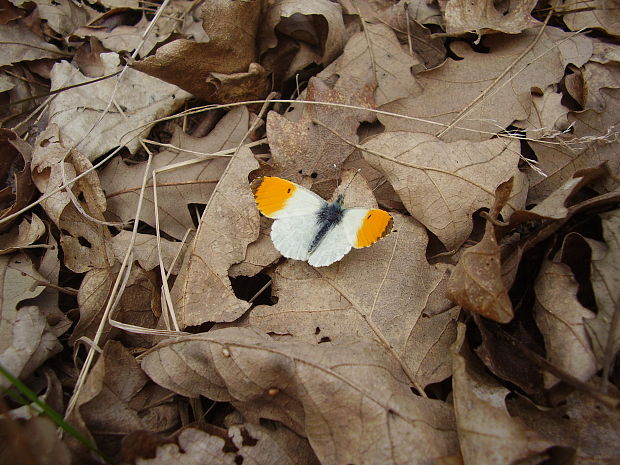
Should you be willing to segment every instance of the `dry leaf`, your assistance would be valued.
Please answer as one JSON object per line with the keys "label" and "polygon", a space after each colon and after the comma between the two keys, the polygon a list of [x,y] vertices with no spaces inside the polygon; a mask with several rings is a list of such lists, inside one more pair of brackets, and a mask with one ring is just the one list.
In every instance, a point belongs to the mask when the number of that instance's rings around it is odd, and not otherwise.
{"label": "dry leaf", "polygon": [[464,465],[511,464],[518,463],[522,460],[539,456],[539,461],[543,458],[541,454],[554,444],[545,440],[534,431],[529,429],[519,417],[511,417],[506,408],[505,399],[509,391],[499,384],[485,372],[484,367],[474,358],[465,341],[465,325],[459,324],[458,337],[453,349],[454,371],[453,380],[454,404],[460,448]]}
{"label": "dry leaf", "polygon": [[[29,203],[35,191],[30,171],[30,164],[32,149],[27,143],[18,137],[12,130],[0,129],[0,178],[6,186],[0,186],[0,220],[20,210]],[[0,232],[8,231],[15,220],[0,225]]]}
{"label": "dry leaf", "polygon": [[82,3],[66,2],[60,2],[53,0],[12,0],[12,3],[17,6],[22,6],[26,3],[35,2],[37,9],[37,13],[40,18],[45,21],[48,26],[63,37],[69,35],[79,27],[89,23],[98,12],[87,5]]}
{"label": "dry leaf", "polygon": [[79,396],[76,405],[68,420],[80,429],[82,433],[91,434],[99,439],[99,444],[105,445],[104,452],[111,456],[119,450],[121,437],[134,431],[145,430],[156,432],[165,431],[176,426],[178,422],[177,410],[171,399],[165,400],[169,393],[160,387],[150,382],[128,350],[120,342],[110,341],[104,348],[103,352],[91,370]]}
{"label": "dry leaf", "polygon": [[529,15],[536,5],[537,0],[524,0],[510,5],[510,11],[498,11],[493,0],[481,0],[474,2],[467,0],[447,0],[444,12],[444,17],[446,25],[446,32],[450,34],[460,34],[468,32],[474,32],[479,36],[490,33],[499,32],[510,34],[517,34],[528,28],[534,27],[540,23]]}
{"label": "dry leaf", "polygon": [[30,220],[23,219],[18,228],[19,229],[14,229],[0,236],[0,254],[4,254],[12,252],[22,248],[27,248],[41,237],[45,232],[45,227],[43,223],[36,214],[33,213]]}
{"label": "dry leaf", "polygon": [[[249,323],[270,333],[291,335],[313,343],[331,342],[335,344],[347,343],[350,338],[360,337],[377,339],[384,337],[413,375],[418,387],[441,381],[450,375],[450,364],[446,358],[449,346],[454,340],[455,320],[459,312],[448,312],[429,318],[423,316],[431,295],[442,283],[446,267],[442,265],[429,265],[425,258],[427,238],[423,227],[416,222],[401,215],[393,214],[395,231],[369,249],[354,250],[342,260],[324,269],[315,269],[304,263],[291,261],[278,267],[273,276],[272,293],[279,299],[275,305],[255,307],[250,313]],[[443,311],[450,307],[450,303],[442,296],[440,305]]]}
{"label": "dry leaf", "polygon": [[[520,416],[526,422],[528,427],[538,432],[548,440],[568,449],[565,454],[566,459],[578,464],[597,465],[616,465],[620,456],[620,418],[617,411],[601,404],[584,392],[573,391],[553,409],[541,408],[519,396],[515,396],[507,403],[511,414]],[[618,391],[614,388],[614,395],[619,395]],[[596,384],[601,382],[597,379]]]}
{"label": "dry leaf", "polygon": [[207,463],[211,465],[237,465],[240,461],[257,465],[320,465],[307,441],[284,427],[280,426],[275,430],[248,423],[249,424],[231,426],[228,430],[217,431],[220,435],[203,431],[193,428],[184,429],[177,439],[178,444],[166,444],[158,447],[154,458],[138,459],[136,463],[140,465],[192,465],[198,463]]}
{"label": "dry leaf", "polygon": [[559,12],[563,14],[563,21],[571,30],[576,31],[585,28],[595,28],[602,29],[608,34],[620,36],[620,14],[617,3],[613,0],[586,0],[580,1],[577,7],[572,1],[564,0],[560,6]]}
{"label": "dry leaf", "polygon": [[314,59],[315,63],[326,65],[330,63],[340,54],[345,43],[345,28],[340,4],[326,0],[315,0],[311,2],[306,2],[302,0],[276,0],[270,4],[260,23],[259,42],[259,51],[261,56],[278,44],[279,36],[285,35],[306,43],[316,50]]}
{"label": "dry leaf", "polygon": [[[182,239],[188,229],[192,229],[194,225],[189,209],[190,203],[203,204],[207,202],[229,161],[229,157],[219,157],[191,165],[164,172],[157,175],[157,185],[160,226],[164,232],[178,239]],[[208,156],[208,154],[235,147],[239,144],[249,128],[249,112],[244,108],[238,108],[231,111],[222,118],[214,129],[205,138],[197,138],[184,134],[179,127],[175,127],[170,143],[179,149],[162,150],[152,160],[150,171],[164,168],[170,165]],[[101,183],[108,199],[108,210],[124,222],[131,221],[135,215],[146,163],[128,166],[118,157],[113,160],[100,173]],[[144,204],[140,219],[155,228],[155,217],[152,188],[147,187],[143,200]],[[148,176],[147,186],[152,186],[151,176]]]}
{"label": "dry leaf", "polygon": [[[533,170],[527,171],[531,187],[528,199],[528,203],[538,203],[565,182],[573,177],[573,173],[577,170],[598,166],[608,160],[608,166],[612,173],[620,173],[620,159],[617,155],[620,144],[615,136],[615,129],[619,121],[618,116],[620,112],[620,89],[602,89],[600,93],[605,95],[606,108],[602,113],[590,110],[568,114],[568,120],[573,126],[572,134],[563,135],[554,140],[555,144],[548,144],[544,141],[538,142],[533,141],[529,142],[537,157],[538,161],[537,165],[546,176],[542,176]],[[609,191],[613,189],[616,183],[612,180],[608,180],[594,187],[599,191]]]}
{"label": "dry leaf", "polygon": [[348,41],[343,54],[318,76],[327,79],[334,74],[348,77],[352,77],[362,82],[376,82],[375,100],[378,107],[399,99],[417,96],[423,90],[412,75],[412,67],[420,66],[421,62],[417,56],[412,56],[402,50],[394,32],[384,24],[366,24],[364,30],[356,34]]}
{"label": "dry leaf", "polygon": [[[591,320],[595,315],[580,304],[577,298],[578,285],[569,267],[563,264],[546,260],[543,265],[535,284],[536,301],[534,307],[536,322],[545,340],[546,353],[549,362],[580,380],[587,381],[597,370],[596,360],[588,337],[586,333],[585,320]],[[545,372],[545,386],[549,388],[558,382],[558,379]]]}
{"label": "dry leaf", "polygon": [[[272,154],[273,165],[278,175],[293,180],[301,181],[301,175],[311,176],[319,182],[336,179],[337,175],[334,165],[339,166],[356,149],[340,138],[356,143],[358,139],[356,131],[362,121],[371,121],[373,117],[369,111],[308,104],[303,106],[303,112],[300,121],[292,121],[273,111],[269,112],[267,119],[267,134]],[[359,106],[369,108],[373,108],[372,88],[367,85],[353,88],[353,93],[347,93],[347,89],[331,89],[318,78],[312,78],[309,84],[305,100]],[[315,120],[320,121],[342,137],[336,135],[326,128],[314,123]]]}
{"label": "dry leaf", "polygon": [[529,136],[532,137],[536,136],[543,137],[556,135],[558,131],[562,131],[567,129],[569,125],[567,115],[570,109],[561,104],[563,96],[561,93],[555,91],[555,86],[549,86],[541,95],[537,94],[532,94],[532,100],[533,108],[528,118],[524,121],[514,122],[515,126],[530,130]]}
{"label": "dry leaf", "polygon": [[[51,331],[46,319],[36,306],[24,306],[20,308],[20,303],[27,299],[33,298],[40,294],[44,288],[40,283],[46,281],[34,268],[29,258],[21,253],[12,256],[4,255],[0,256],[0,287],[2,291],[2,296],[0,310],[0,364],[15,376],[19,378],[27,377],[50,357],[63,349],[56,337]],[[6,378],[2,377],[0,382],[4,388],[10,384]]]}
{"label": "dry leaf", "polygon": [[305,433],[321,464],[357,463],[362,464],[431,463],[438,458],[456,453],[456,445],[450,408],[444,402],[416,397],[404,381],[398,365],[380,345],[361,342],[353,343],[346,346],[312,345],[298,341],[284,342],[273,341],[263,334],[249,328],[228,328],[198,335],[178,338],[164,342],[144,357],[142,367],[153,380],[181,394],[192,397],[203,395],[215,400],[231,402],[250,420],[260,417],[278,420],[301,434]]}
{"label": "dry leaf", "polygon": [[[137,233],[135,241],[132,247],[133,258],[138,262],[141,268],[148,271],[160,266],[157,239],[154,235]],[[118,262],[122,262],[129,246],[131,242],[132,231],[122,231],[111,239],[111,247],[115,257]],[[161,257],[166,270],[170,270],[170,266],[176,257],[180,255],[182,243],[170,241],[164,238],[160,238],[161,248]],[[180,267],[180,260],[177,259],[175,267],[171,270],[172,274],[178,274]]]}
{"label": "dry leaf", "polygon": [[266,71],[256,61],[256,39],[261,2],[231,2],[218,0],[205,3],[202,8],[203,27],[209,37],[209,42],[195,42],[184,39],[178,39],[160,47],[155,54],[132,64],[134,68],[155,77],[176,85],[195,96],[206,100],[225,103],[262,98],[267,94],[269,85]]}
{"label": "dry leaf", "polygon": [[184,261],[172,291],[172,296],[181,327],[201,324],[208,321],[223,322],[233,321],[239,317],[249,308],[249,304],[235,297],[228,278],[228,270],[232,264],[242,261],[245,256],[247,245],[257,239],[259,231],[259,213],[255,206],[255,202],[247,181],[249,173],[259,167],[250,149],[243,146],[231,160],[206,206],[193,242],[186,252]]}
{"label": "dry leaf", "polygon": [[[382,172],[398,194],[408,211],[436,235],[449,250],[459,247],[468,237],[473,227],[471,215],[474,211],[492,204],[496,187],[511,177],[519,174],[517,167],[519,158],[518,144],[514,141],[499,139],[475,143],[467,141],[446,143],[428,134],[400,132],[386,132],[370,139],[362,146],[369,152],[364,152],[364,158],[376,169]],[[518,205],[508,205],[513,209],[522,207]],[[382,158],[380,154],[387,154],[389,158]]]}
{"label": "dry leaf", "polygon": [[[116,81],[115,77],[92,84],[63,91],[55,97],[50,104],[50,122],[59,125],[61,137],[68,147],[78,143],[77,149],[92,160],[120,145],[125,145],[132,154],[138,149],[139,143],[136,138],[147,134],[153,121],[162,116],[167,115],[183,104],[190,95],[176,87],[145,75],[129,68],[123,75],[122,84],[115,91]],[[54,65],[51,76],[52,83],[51,90],[71,85],[80,84],[90,79],[67,62],[63,61]],[[104,65],[104,73],[109,74],[118,70],[120,63],[119,55],[115,53],[106,53],[100,55]],[[106,115],[100,120],[113,95],[116,105],[112,105]]]}
{"label": "dry leaf", "polygon": [[274,246],[270,236],[270,232],[271,220],[261,215],[260,226],[260,234],[257,240],[248,245],[245,258],[242,262],[234,265],[229,269],[229,277],[248,276],[253,276],[262,271],[266,267],[281,257],[280,252]]}
{"label": "dry leaf", "polygon": [[[464,251],[451,276],[448,285],[448,295],[450,299],[467,310],[480,314],[487,318],[502,323],[508,323],[513,319],[514,313],[507,289],[502,278],[500,249],[497,241],[494,224],[487,218],[484,235],[480,242]],[[508,200],[512,189],[513,180],[511,179],[497,187],[495,203],[490,213],[491,218],[495,219]]]}
{"label": "dry leaf", "polygon": [[598,312],[595,318],[586,322],[586,324],[596,359],[600,366],[609,368],[620,346],[620,309],[619,305],[620,291],[620,216],[617,209],[601,215],[604,236],[607,247],[606,253],[597,248],[592,247],[591,278]]}
{"label": "dry leaf", "polygon": [[57,465],[72,465],[70,453],[65,443],[59,439],[56,425],[46,416],[35,416],[25,421],[17,421],[4,416],[0,421],[0,459],[1,463],[12,464]]}
{"label": "dry leaf", "polygon": [[57,59],[66,57],[65,53],[60,50],[55,46],[45,41],[33,33],[31,30],[20,24],[2,24],[0,27],[0,41],[3,45],[0,52],[0,66],[5,66],[23,61],[29,61],[47,58],[52,58]]}
{"label": "dry leaf", "polygon": [[[581,67],[592,54],[592,42],[585,37],[572,35],[553,28],[546,28],[531,50],[521,57],[522,53],[536,41],[538,29],[531,29],[517,36],[493,36],[493,42],[482,42],[491,48],[488,53],[477,53],[468,45],[462,42],[452,42],[451,49],[461,60],[449,60],[439,68],[418,74],[415,78],[425,91],[418,95],[385,105],[384,110],[441,124],[378,115],[388,131],[403,130],[438,135],[443,141],[454,141],[463,139],[479,141],[489,138],[516,120],[525,120],[532,110],[531,88],[544,89],[562,79],[565,68],[570,62]],[[460,129],[444,129],[443,125],[454,124]]]}

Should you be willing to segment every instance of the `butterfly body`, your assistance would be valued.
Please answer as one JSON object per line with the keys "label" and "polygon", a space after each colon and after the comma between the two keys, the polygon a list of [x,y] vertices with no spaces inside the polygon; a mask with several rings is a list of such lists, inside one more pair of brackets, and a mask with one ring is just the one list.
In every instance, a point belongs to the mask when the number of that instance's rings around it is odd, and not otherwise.
{"label": "butterfly body", "polygon": [[257,205],[262,214],[275,220],[272,226],[271,237],[275,247],[284,257],[306,261],[313,266],[327,266],[339,260],[353,248],[368,247],[392,230],[392,219],[388,212],[378,209],[356,208],[344,208],[342,194],[333,202],[327,202],[318,195],[299,185],[287,180],[275,177],[262,177],[251,183]]}

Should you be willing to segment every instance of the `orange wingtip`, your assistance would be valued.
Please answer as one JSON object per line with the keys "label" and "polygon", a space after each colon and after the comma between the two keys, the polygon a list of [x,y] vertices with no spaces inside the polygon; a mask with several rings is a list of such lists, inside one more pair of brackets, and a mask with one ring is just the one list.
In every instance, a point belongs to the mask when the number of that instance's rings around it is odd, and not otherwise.
{"label": "orange wingtip", "polygon": [[380,209],[373,209],[368,212],[363,221],[358,231],[357,238],[356,248],[368,247],[392,231],[393,220],[390,214]]}
{"label": "orange wingtip", "polygon": [[284,209],[288,200],[292,197],[297,187],[294,183],[284,179],[276,177],[262,177],[254,180],[251,184],[257,206],[262,214],[271,218],[277,216],[278,212]]}

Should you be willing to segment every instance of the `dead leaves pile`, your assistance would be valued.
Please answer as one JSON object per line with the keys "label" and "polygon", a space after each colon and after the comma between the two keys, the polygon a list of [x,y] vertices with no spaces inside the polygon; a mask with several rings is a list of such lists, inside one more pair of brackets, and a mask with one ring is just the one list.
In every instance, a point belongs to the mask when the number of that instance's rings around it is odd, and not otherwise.
{"label": "dead leaves pile", "polygon": [[[324,0],[119,2],[110,0],[67,2],[0,0],[0,175],[0,363],[2,371],[0,462],[7,463],[241,464],[610,464],[619,462],[620,237],[619,190],[620,13],[613,1],[551,2]],[[269,239],[269,221],[259,216],[248,182],[260,175],[284,176],[329,198],[341,181],[348,205],[386,208],[393,214],[395,231],[369,249],[356,250],[326,269],[281,258]],[[57,436],[58,418],[42,412],[41,402],[66,418]]]}

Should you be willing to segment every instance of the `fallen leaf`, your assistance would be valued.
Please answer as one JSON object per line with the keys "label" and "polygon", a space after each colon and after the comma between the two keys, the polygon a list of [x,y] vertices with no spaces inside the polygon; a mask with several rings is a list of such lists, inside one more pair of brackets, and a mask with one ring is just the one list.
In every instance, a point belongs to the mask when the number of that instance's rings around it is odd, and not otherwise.
{"label": "fallen leaf", "polygon": [[[448,296],[451,300],[465,309],[501,323],[508,323],[513,319],[514,315],[511,301],[508,295],[508,290],[503,282],[501,268],[501,256],[494,225],[491,220],[487,219],[483,238],[475,245],[465,250],[453,271],[448,282]],[[510,196],[514,180],[511,179],[498,187],[496,191],[496,199],[489,216],[494,220],[503,208]]]}
{"label": "fallen leaf", "polygon": [[166,400],[167,391],[149,381],[132,355],[120,342],[110,341],[105,346],[101,355],[91,370],[79,396],[75,407],[68,419],[84,433],[90,434],[99,439],[99,444],[106,447],[102,451],[111,456],[118,452],[121,437],[134,431],[143,430],[161,432],[177,426],[178,421],[177,412],[172,399]]}
{"label": "fallen leaf", "polygon": [[315,465],[319,464],[307,441],[286,428],[281,426],[274,430],[248,423],[241,425],[233,425],[227,430],[209,432],[193,428],[184,429],[177,439],[177,444],[166,444],[158,447],[154,458],[148,458],[140,459],[140,465],[191,465],[197,463],[205,463],[206,459],[210,465],[236,465],[241,461],[259,465],[279,464],[286,465]]}
{"label": "fallen leaf", "polygon": [[[30,163],[32,152],[30,145],[21,139],[11,130],[3,129],[0,132],[0,178],[5,186],[0,189],[0,220],[20,210],[29,203],[35,191],[30,171]],[[0,233],[8,231],[15,220],[0,225]]]}
{"label": "fallen leaf", "polygon": [[566,130],[569,126],[567,115],[570,109],[562,104],[563,95],[555,90],[554,86],[549,86],[541,95],[533,94],[532,99],[533,110],[525,121],[520,121],[513,123],[517,126],[526,129],[530,129],[530,137],[538,136],[539,137],[553,136],[559,131]]}
{"label": "fallen leaf", "polygon": [[583,68],[583,77],[587,90],[581,103],[584,110],[592,109],[599,113],[604,112],[608,99],[607,95],[601,92],[601,89],[620,88],[620,79],[618,76],[620,69],[620,63],[614,62],[603,64],[592,62],[587,62]]}
{"label": "fallen leaf", "polygon": [[79,27],[86,24],[92,20],[98,12],[86,4],[79,4],[72,2],[58,2],[54,0],[15,0],[11,2],[17,6],[21,6],[31,1],[36,3],[37,13],[42,20],[45,20],[48,26],[63,37],[69,35]]}
{"label": "fallen leaf", "polygon": [[3,415],[0,421],[0,429],[3,433],[0,437],[0,459],[3,463],[47,465],[71,465],[72,458],[66,443],[59,439],[56,426],[50,418],[43,416],[35,416],[25,421],[16,421]]}
{"label": "fallen leaf", "polygon": [[[573,177],[573,173],[577,170],[595,167],[606,161],[612,173],[620,172],[620,159],[617,155],[619,144],[614,134],[620,112],[620,89],[601,89],[600,93],[606,96],[606,109],[601,113],[591,110],[581,112],[569,113],[568,120],[573,127],[572,134],[562,135],[555,139],[553,144],[549,144],[544,141],[530,141],[529,144],[534,151],[538,160],[537,166],[545,175],[540,174],[533,170],[528,170],[527,174],[530,180],[530,192],[528,196],[528,203],[539,203],[552,192],[565,182]],[[615,181],[608,179],[594,186],[596,190],[604,192],[612,190],[615,186]]]}
{"label": "fallen leaf", "polygon": [[[356,131],[362,121],[372,121],[373,117],[369,111],[335,107],[324,105],[331,103],[373,108],[372,88],[367,85],[353,88],[354,93],[348,93],[346,89],[331,89],[320,79],[312,78],[309,83],[305,100],[324,103],[319,105],[307,104],[303,106],[303,112],[300,121],[292,121],[274,111],[268,112],[267,123],[267,135],[272,154],[272,162],[277,175],[292,180],[300,181],[302,175],[310,176],[320,182],[335,180],[337,175],[334,165],[341,166],[344,160],[356,149],[342,139],[356,143],[358,139]],[[324,127],[314,123],[316,119],[333,130],[338,136]]]}
{"label": "fallen leaf", "polygon": [[2,24],[0,27],[0,41],[3,45],[0,54],[0,66],[5,66],[23,61],[29,61],[47,58],[52,58],[57,59],[66,57],[65,53],[60,50],[55,46],[43,40],[21,24]]}
{"label": "fallen leaf", "polygon": [[[149,174],[154,170],[160,170],[168,166],[204,157],[204,161],[157,174],[157,184],[159,216],[162,230],[174,238],[181,239],[189,229],[193,229],[194,225],[189,209],[190,204],[205,204],[210,197],[217,183],[229,162],[229,157],[207,158],[209,154],[235,147],[240,143],[249,128],[249,112],[244,108],[238,108],[231,111],[222,118],[214,129],[205,138],[197,138],[184,134],[179,127],[174,128],[170,144],[178,149],[164,149],[153,158]],[[110,162],[100,173],[101,184],[107,196],[108,210],[124,222],[131,221],[135,216],[138,200],[146,163],[130,166],[117,157]],[[155,228],[155,213],[152,187],[147,187],[143,199],[144,206],[140,219]],[[148,175],[147,186],[152,186],[152,176]]]}
{"label": "fallen leaf", "polygon": [[43,223],[36,214],[33,213],[30,220],[23,219],[17,230],[14,229],[0,236],[0,254],[6,254],[23,248],[27,248],[41,237],[45,232],[45,227]]}
{"label": "fallen leaf", "polygon": [[181,327],[201,324],[208,321],[221,322],[233,321],[242,315],[249,307],[250,303],[236,298],[232,290],[228,276],[228,269],[235,263],[242,261],[245,256],[247,246],[259,236],[259,215],[254,199],[247,181],[249,173],[259,167],[250,149],[242,147],[230,161],[208,202],[202,217],[194,240],[186,252],[181,271],[172,290],[172,297]]}
{"label": "fallen leaf", "polygon": [[[546,260],[543,264],[535,284],[536,301],[534,307],[536,322],[544,338],[548,361],[554,365],[582,381],[586,381],[597,372],[596,360],[586,330],[586,320],[591,320],[595,315],[580,304],[577,298],[577,291],[578,285],[569,267],[562,263]],[[545,372],[545,387],[549,388],[558,382],[558,379]]]}
{"label": "fallen leaf", "polygon": [[[157,239],[154,235],[137,233],[135,241],[132,247],[133,258],[138,262],[141,268],[147,271],[154,269],[160,265],[158,253]],[[160,237],[162,261],[167,270],[174,274],[178,274],[180,267],[180,261],[178,258],[174,268],[170,271],[170,266],[174,260],[181,252],[181,243],[168,240]],[[115,257],[118,262],[122,262],[129,246],[131,242],[132,231],[121,231],[111,239],[111,247]]]}
{"label": "fallen leaf", "polygon": [[270,3],[260,23],[259,30],[259,51],[260,55],[277,46],[280,36],[284,35],[308,44],[316,50],[315,63],[326,65],[332,62],[340,53],[344,45],[346,36],[342,13],[340,5],[326,0],[316,0],[312,2],[305,2],[301,0],[277,0]]}
{"label": "fallen leaf", "polygon": [[[494,375],[519,387],[536,402],[540,404],[544,403],[546,398],[543,393],[543,376],[539,368],[518,349],[522,347],[540,355],[544,353],[543,350],[518,320],[508,326],[498,324],[474,314],[474,320],[481,337],[481,344],[474,349],[479,358]],[[508,327],[511,331],[507,332]]]}
{"label": "fallen leaf", "polygon": [[[566,457],[580,464],[615,465],[620,454],[620,418],[615,410],[601,404],[584,392],[574,391],[560,401],[559,405],[551,409],[542,409],[519,396],[515,396],[507,402],[509,410],[512,415],[517,415],[525,421],[528,427],[537,432],[548,440],[567,449]],[[619,395],[618,391],[614,388],[614,395]],[[601,383],[598,379],[596,384]]]}
{"label": "fallen leaf", "polygon": [[270,231],[271,221],[267,218],[261,215],[260,226],[260,231],[258,239],[248,245],[245,258],[242,262],[235,264],[229,269],[229,277],[248,276],[253,276],[262,271],[266,267],[281,257],[280,252],[274,246],[270,236]]}
{"label": "fallen leaf", "polygon": [[615,355],[620,346],[620,323],[619,319],[620,273],[619,267],[620,259],[620,216],[617,209],[601,215],[603,234],[607,247],[606,253],[597,248],[592,248],[591,277],[598,312],[595,318],[587,321],[586,326],[598,364],[604,367],[610,368]]}
{"label": "fallen leaf", "polygon": [[[373,167],[383,173],[398,194],[408,211],[438,237],[448,250],[458,247],[466,240],[473,229],[471,214],[480,208],[490,206],[494,198],[494,191],[500,183],[518,174],[518,144],[514,141],[499,139],[481,142],[462,141],[446,143],[428,134],[400,132],[386,132],[370,139],[361,146],[365,149],[364,157]],[[513,204],[512,209],[520,207]]]}
{"label": "fallen leaf", "polygon": [[[324,269],[315,269],[304,263],[291,261],[278,267],[272,277],[272,292],[278,299],[275,305],[254,307],[249,316],[249,323],[270,333],[291,335],[311,343],[331,342],[335,344],[348,343],[350,338],[361,337],[387,341],[410,371],[417,385],[422,386],[441,381],[450,375],[450,365],[446,359],[448,348],[453,341],[455,322],[458,312],[448,312],[429,318],[423,316],[431,294],[441,285],[446,269],[445,265],[429,265],[425,255],[428,240],[422,225],[401,215],[393,214],[395,231],[369,249],[354,250],[342,260]],[[451,305],[443,296],[441,305],[445,311]]]}
{"label": "fallen leaf", "polygon": [[581,66],[588,60],[592,52],[592,42],[585,37],[572,35],[553,28],[546,28],[538,40],[538,29],[530,29],[516,36],[494,36],[492,40],[482,42],[491,49],[486,53],[477,53],[468,45],[462,42],[452,42],[451,49],[461,60],[449,59],[439,68],[417,74],[415,78],[424,91],[417,96],[399,100],[387,105],[381,109],[422,120],[405,119],[382,115],[377,115],[387,131],[401,130],[434,134],[445,141],[468,140],[479,141],[488,139],[515,121],[527,119],[532,109],[531,88],[544,89],[562,79],[565,67],[570,63]]}
{"label": "fallen leaf", "polygon": [[617,36],[620,36],[620,29],[619,25],[620,19],[620,14],[618,11],[616,2],[612,0],[584,0],[580,2],[577,9],[572,2],[564,0],[561,5],[558,5],[560,13],[563,13],[563,21],[571,30],[575,31],[587,28],[592,28],[603,29],[606,33]]}
{"label": "fallen leaf", "polygon": [[527,0],[510,5],[509,11],[498,11],[493,0],[485,0],[474,2],[467,0],[448,0],[445,7],[444,16],[447,34],[461,34],[474,31],[479,37],[483,35],[498,32],[510,34],[517,34],[526,29],[534,27],[540,23],[529,15],[536,5],[537,0]]}
{"label": "fallen leaf", "polygon": [[259,22],[261,2],[241,2],[233,3],[222,1],[204,3],[201,13],[204,29],[209,37],[209,42],[196,42],[185,39],[178,39],[159,47],[156,54],[130,64],[133,68],[178,86],[195,96],[210,101],[216,101],[225,103],[262,98],[268,93],[269,85],[266,72],[256,61],[256,39]]}
{"label": "fallen leaf", "polygon": [[229,401],[249,419],[268,418],[280,421],[298,433],[306,435],[321,464],[362,463],[431,463],[435,459],[457,452],[450,407],[445,402],[418,397],[412,393],[397,364],[380,345],[367,342],[355,342],[346,346],[312,345],[297,341],[284,342],[272,340],[263,334],[249,328],[228,328],[198,335],[177,338],[162,343],[143,358],[142,367],[149,376],[160,384],[189,397],[205,396],[218,401]]}
{"label": "fallen leaf", "polygon": [[[27,299],[37,297],[44,289],[40,283],[46,280],[35,270],[31,261],[25,254],[10,255],[0,255],[0,287],[3,291],[0,309],[0,363],[16,377],[21,378],[27,377],[50,357],[63,349],[56,336],[52,333],[44,315],[34,306],[24,306],[20,307],[20,303]],[[3,376],[0,380],[2,387],[6,387],[11,384]]]}
{"label": "fallen leaf", "polygon": [[347,43],[342,55],[323,71],[319,76],[326,79],[335,74],[349,78],[353,77],[362,82],[376,82],[377,86],[374,93],[376,105],[380,107],[390,102],[404,98],[417,96],[423,90],[412,74],[412,68],[421,65],[418,56],[412,56],[402,50],[394,32],[384,24],[366,24],[364,30],[355,34]]}
{"label": "fallen leaf", "polygon": [[[77,149],[88,157],[91,161],[119,145],[125,145],[132,154],[139,148],[138,136],[146,136],[153,121],[172,112],[191,96],[175,86],[163,82],[128,68],[123,75],[122,85],[116,87],[116,79],[112,78],[85,86],[68,89],[58,94],[49,105],[50,123],[57,124],[60,129],[60,135],[67,146],[72,147],[77,143]],[[91,80],[66,61],[61,61],[54,65],[51,75],[51,90],[82,83]],[[118,70],[120,65],[119,55],[115,53],[100,54],[104,67],[104,73],[109,74]],[[108,113],[100,119],[113,96],[120,108],[113,105],[109,108]]]}
{"label": "fallen leaf", "polygon": [[460,448],[464,464],[480,465],[517,463],[525,459],[544,458],[543,452],[554,445],[532,430],[518,417],[512,417],[506,408],[505,399],[509,392],[485,372],[484,368],[474,357],[465,341],[465,325],[459,324],[458,335],[453,348],[454,373],[453,378],[454,404]]}

